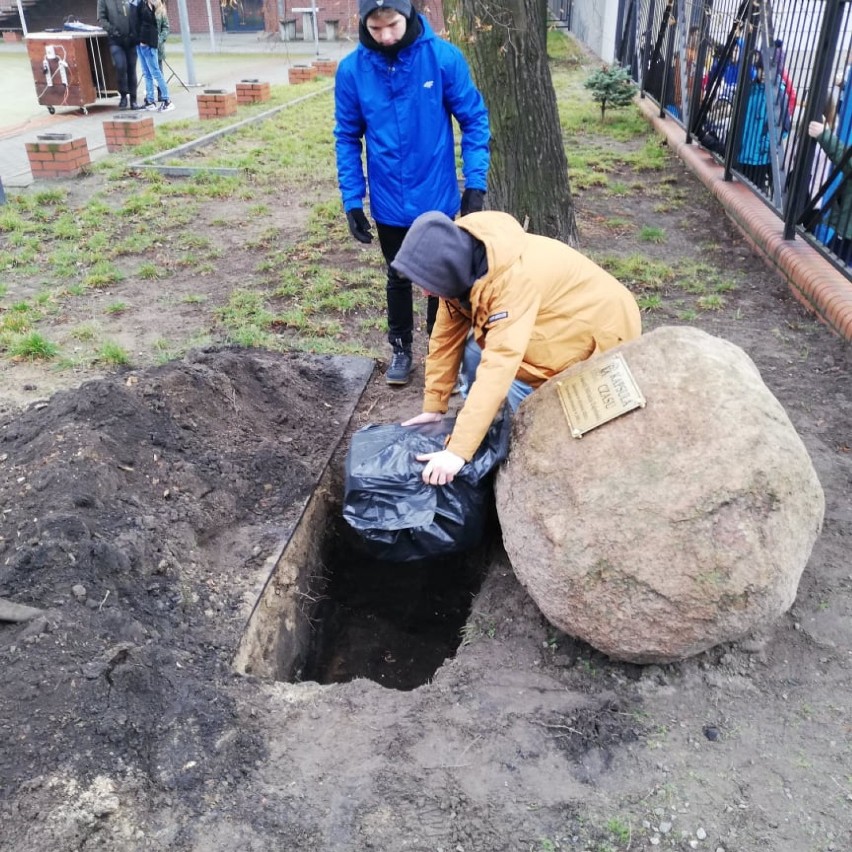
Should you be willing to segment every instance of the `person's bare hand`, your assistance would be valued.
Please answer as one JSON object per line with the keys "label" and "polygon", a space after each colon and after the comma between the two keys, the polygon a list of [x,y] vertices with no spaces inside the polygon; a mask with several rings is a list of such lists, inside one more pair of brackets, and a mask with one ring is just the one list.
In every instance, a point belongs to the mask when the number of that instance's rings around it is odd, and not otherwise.
{"label": "person's bare hand", "polygon": [[808,126],[807,132],[810,137],[815,138],[819,137],[823,133],[825,128],[825,124],[817,121],[811,121]]}
{"label": "person's bare hand", "polygon": [[423,483],[433,485],[444,485],[452,482],[455,476],[465,464],[465,459],[447,450],[437,452],[417,455],[416,460],[427,462],[422,474]]}
{"label": "person's bare hand", "polygon": [[424,412],[401,423],[403,427],[426,424],[440,421],[443,417],[442,413],[434,412]]}

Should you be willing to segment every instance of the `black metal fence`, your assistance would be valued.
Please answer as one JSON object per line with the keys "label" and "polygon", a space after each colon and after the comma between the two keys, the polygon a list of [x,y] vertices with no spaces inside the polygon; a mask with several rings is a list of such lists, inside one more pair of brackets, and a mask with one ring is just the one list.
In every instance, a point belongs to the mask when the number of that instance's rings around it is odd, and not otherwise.
{"label": "black metal fence", "polygon": [[557,24],[565,26],[570,31],[573,4],[573,0],[547,0],[548,20]]}
{"label": "black metal fence", "polygon": [[726,180],[736,175],[776,211],[786,239],[801,235],[852,278],[852,0],[703,0],[628,0],[624,5],[616,59],[631,71],[642,92],[660,105],[661,113],[681,123],[688,139],[712,152],[724,166]]}

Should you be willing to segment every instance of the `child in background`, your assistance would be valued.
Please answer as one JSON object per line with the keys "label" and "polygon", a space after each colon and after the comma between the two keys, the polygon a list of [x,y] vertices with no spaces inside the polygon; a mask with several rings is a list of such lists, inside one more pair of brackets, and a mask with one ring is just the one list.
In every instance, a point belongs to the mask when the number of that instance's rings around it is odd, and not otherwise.
{"label": "child in background", "polygon": [[[848,266],[852,261],[852,182],[849,178],[852,174],[852,158],[846,157],[841,182],[836,188],[827,206],[828,213],[824,220],[827,225],[834,230],[834,236],[826,245]],[[827,124],[813,120],[808,126],[808,136],[814,138],[832,162],[838,164],[845,159],[846,146]]]}

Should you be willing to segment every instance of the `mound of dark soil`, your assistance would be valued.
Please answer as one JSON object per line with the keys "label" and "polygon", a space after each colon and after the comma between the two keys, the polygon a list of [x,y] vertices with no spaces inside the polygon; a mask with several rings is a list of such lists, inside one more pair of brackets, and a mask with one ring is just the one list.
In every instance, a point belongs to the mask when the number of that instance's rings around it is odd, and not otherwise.
{"label": "mound of dark soil", "polygon": [[[286,539],[341,438],[373,365],[366,361],[226,350],[199,353],[187,360],[117,378],[94,381],[65,392],[3,424],[0,451],[0,492],[4,496],[0,596],[44,610],[34,621],[0,627],[2,736],[7,745],[0,752],[0,782],[5,801],[22,782],[62,772],[89,779],[119,766],[160,791],[178,790],[200,801],[211,766],[218,777],[236,779],[264,753],[262,741],[249,730],[221,739],[234,720],[230,664],[265,557]],[[72,848],[75,835],[59,833],[55,848]]]}

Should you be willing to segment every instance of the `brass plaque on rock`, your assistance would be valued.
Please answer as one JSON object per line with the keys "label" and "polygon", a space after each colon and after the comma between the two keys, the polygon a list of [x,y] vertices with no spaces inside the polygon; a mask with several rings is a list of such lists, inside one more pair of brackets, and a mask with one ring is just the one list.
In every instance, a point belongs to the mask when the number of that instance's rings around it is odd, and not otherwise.
{"label": "brass plaque on rock", "polygon": [[587,432],[611,420],[637,408],[645,406],[645,400],[634,379],[623,356],[618,352],[591,360],[583,369],[571,376],[557,381],[557,390],[572,436],[578,439]]}

